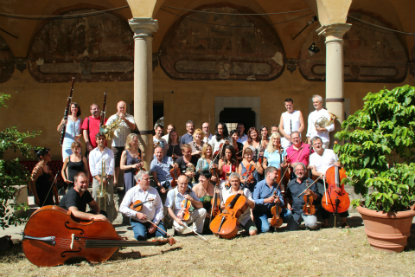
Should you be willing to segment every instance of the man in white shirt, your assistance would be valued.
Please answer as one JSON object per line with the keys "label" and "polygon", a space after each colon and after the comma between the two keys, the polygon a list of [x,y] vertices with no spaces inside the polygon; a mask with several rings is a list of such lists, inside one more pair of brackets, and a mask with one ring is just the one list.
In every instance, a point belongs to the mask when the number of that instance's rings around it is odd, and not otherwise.
{"label": "man in white shirt", "polygon": [[168,132],[164,135],[161,137],[168,143],[169,141],[169,135],[171,131],[176,129],[174,125],[172,124],[168,124],[167,127],[166,131]]}
{"label": "man in white shirt", "polygon": [[120,206],[120,212],[124,215],[130,218],[130,222],[134,233],[134,237],[138,240],[145,240],[152,236],[161,237],[166,237],[166,230],[163,224],[162,220],[164,216],[163,213],[163,208],[162,201],[156,189],[150,186],[150,176],[148,172],[144,171],[140,171],[136,176],[136,179],[139,184],[127,191]]}
{"label": "man in white shirt", "polygon": [[[92,150],[89,155],[89,165],[92,178],[93,176],[92,191],[92,196],[97,202],[102,210],[106,211],[108,219],[109,218],[111,222],[116,216],[116,212],[114,204],[113,196],[114,186],[113,182],[114,168],[114,154],[110,149],[106,147],[106,138],[104,134],[98,133],[96,136],[97,147]],[[108,197],[106,204],[101,201],[106,198],[101,196],[101,190],[107,194]]]}
{"label": "man in white shirt", "polygon": [[153,137],[153,146],[154,148],[158,146],[159,146],[163,149],[163,153],[166,154],[168,148],[168,144],[166,140],[162,137],[163,131],[163,126],[159,124],[156,124],[154,128],[155,135]]}
{"label": "man in white shirt", "polygon": [[202,130],[204,134],[203,141],[205,143],[209,143],[210,139],[211,141],[212,135],[209,130],[209,124],[208,122],[204,122],[202,125]]}
{"label": "man in white shirt", "polygon": [[241,122],[237,124],[238,138],[239,136],[238,142],[242,144],[243,144],[248,140],[248,136],[245,133],[245,127],[244,123],[241,123]]}
{"label": "man in white shirt", "polygon": [[125,101],[119,101],[117,104],[117,113],[109,117],[105,125],[110,126],[116,124],[112,138],[112,143],[111,143],[113,154],[114,152],[115,165],[114,184],[117,185],[118,181],[118,176],[120,169],[120,159],[125,146],[126,139],[129,134],[136,128],[136,124],[132,115],[126,113],[127,106]]}
{"label": "man in white shirt", "polygon": [[[321,138],[323,143],[323,148],[328,148],[330,143],[330,139],[329,134],[330,132],[334,131],[335,127],[334,122],[330,122],[332,118],[330,114],[327,110],[323,108],[323,98],[319,95],[313,95],[312,99],[315,110],[309,114],[308,121],[308,127],[306,136],[308,139],[308,143],[310,143],[311,138],[317,136]],[[322,127],[317,124],[320,121],[324,121],[329,122],[327,126]]]}
{"label": "man in white shirt", "polygon": [[304,129],[304,121],[302,113],[298,110],[294,110],[293,98],[286,98],[284,104],[287,112],[282,113],[280,119],[279,128],[279,132],[281,136],[281,146],[286,150],[291,144],[291,140],[290,136],[292,132],[298,131],[301,135]]}
{"label": "man in white shirt", "polygon": [[[188,179],[185,175],[181,175],[177,181],[177,187],[173,189],[168,192],[165,204],[168,210],[170,217],[174,220],[173,223],[174,230],[180,234],[189,229],[188,225],[193,224],[193,232],[199,233],[203,232],[204,221],[207,213],[203,206],[202,202],[200,202],[195,194],[192,190],[188,191]],[[183,216],[184,211],[181,204],[186,200],[191,203],[191,209],[189,209],[190,217],[186,220]]]}

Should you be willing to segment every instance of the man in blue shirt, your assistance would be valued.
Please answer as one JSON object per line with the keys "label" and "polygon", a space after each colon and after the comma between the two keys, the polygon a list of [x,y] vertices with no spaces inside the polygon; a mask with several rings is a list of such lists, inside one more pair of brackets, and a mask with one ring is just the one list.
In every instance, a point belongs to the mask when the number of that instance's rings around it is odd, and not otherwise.
{"label": "man in blue shirt", "polygon": [[182,136],[180,139],[180,143],[181,145],[185,144],[189,144],[193,141],[194,125],[193,121],[192,120],[188,120],[186,123],[186,129],[187,133],[183,135]]}
{"label": "man in blue shirt", "polygon": [[169,156],[164,156],[162,147],[158,146],[154,150],[154,158],[150,164],[150,171],[153,177],[155,182],[157,185],[157,189],[160,194],[165,194],[170,187],[170,182],[172,181],[172,177],[170,174],[170,170],[173,166],[173,160]]}
{"label": "man in blue shirt", "polygon": [[[270,165],[265,171],[265,178],[261,181],[256,184],[253,194],[253,198],[255,202],[254,214],[255,222],[259,231],[264,233],[270,231],[270,226],[268,218],[272,218],[271,209],[274,205],[278,205],[282,207],[285,205],[283,197],[275,181],[278,172],[276,168]],[[288,209],[283,209],[282,217],[286,222],[291,216],[292,218],[292,213]]]}

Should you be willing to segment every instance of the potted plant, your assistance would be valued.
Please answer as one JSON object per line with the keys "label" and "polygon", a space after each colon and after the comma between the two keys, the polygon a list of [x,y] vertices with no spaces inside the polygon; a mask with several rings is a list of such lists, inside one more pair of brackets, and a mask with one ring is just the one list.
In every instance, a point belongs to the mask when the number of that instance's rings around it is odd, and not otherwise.
{"label": "potted plant", "polygon": [[[414,214],[415,186],[415,90],[413,86],[406,85],[392,90],[384,89],[376,93],[368,93],[364,98],[363,108],[347,118],[342,124],[342,130],[335,135],[342,143],[335,145],[334,149],[339,155],[339,159],[347,171],[348,178],[343,182],[353,186],[356,193],[361,194],[362,199],[357,199],[352,202],[362,216],[369,242],[372,246],[399,252],[403,250],[406,245]],[[378,223],[373,223],[374,218],[380,220]]]}

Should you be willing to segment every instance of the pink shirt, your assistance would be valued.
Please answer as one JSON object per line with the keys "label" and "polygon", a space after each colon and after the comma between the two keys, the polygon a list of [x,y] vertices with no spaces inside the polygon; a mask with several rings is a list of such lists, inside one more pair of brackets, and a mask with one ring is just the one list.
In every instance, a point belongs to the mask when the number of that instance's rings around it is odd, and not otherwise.
{"label": "pink shirt", "polygon": [[305,143],[302,143],[300,147],[297,149],[292,145],[286,150],[287,154],[287,161],[291,164],[293,164],[297,162],[301,162],[306,166],[308,166],[309,162],[310,150],[310,145]]}

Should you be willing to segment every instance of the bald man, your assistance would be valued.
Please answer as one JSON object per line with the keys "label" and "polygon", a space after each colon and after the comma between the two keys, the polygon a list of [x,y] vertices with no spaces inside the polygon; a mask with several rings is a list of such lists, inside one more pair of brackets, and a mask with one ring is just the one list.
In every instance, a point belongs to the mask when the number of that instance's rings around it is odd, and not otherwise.
{"label": "bald man", "polygon": [[118,123],[114,131],[111,147],[112,145],[112,150],[114,154],[115,163],[114,186],[116,186],[118,182],[118,176],[120,168],[120,160],[122,152],[123,152],[127,136],[136,128],[136,124],[132,115],[126,113],[127,105],[125,101],[119,101],[117,104],[117,113],[109,117],[107,123],[106,121],[106,126],[110,126],[116,123],[117,120],[119,120],[119,125]]}
{"label": "bald man", "polygon": [[[184,175],[180,175],[177,181],[177,187],[173,189],[168,192],[165,204],[168,210],[168,213],[173,220],[173,225],[175,232],[181,234],[188,229],[189,229],[189,225],[193,224],[192,231],[199,233],[203,233],[203,227],[205,218],[207,213],[203,206],[202,202],[198,200],[197,196],[193,191],[188,189],[188,178]],[[182,202],[187,200],[191,203],[191,207],[189,210],[190,214],[190,218],[186,220],[182,217],[183,211],[182,206]]]}

